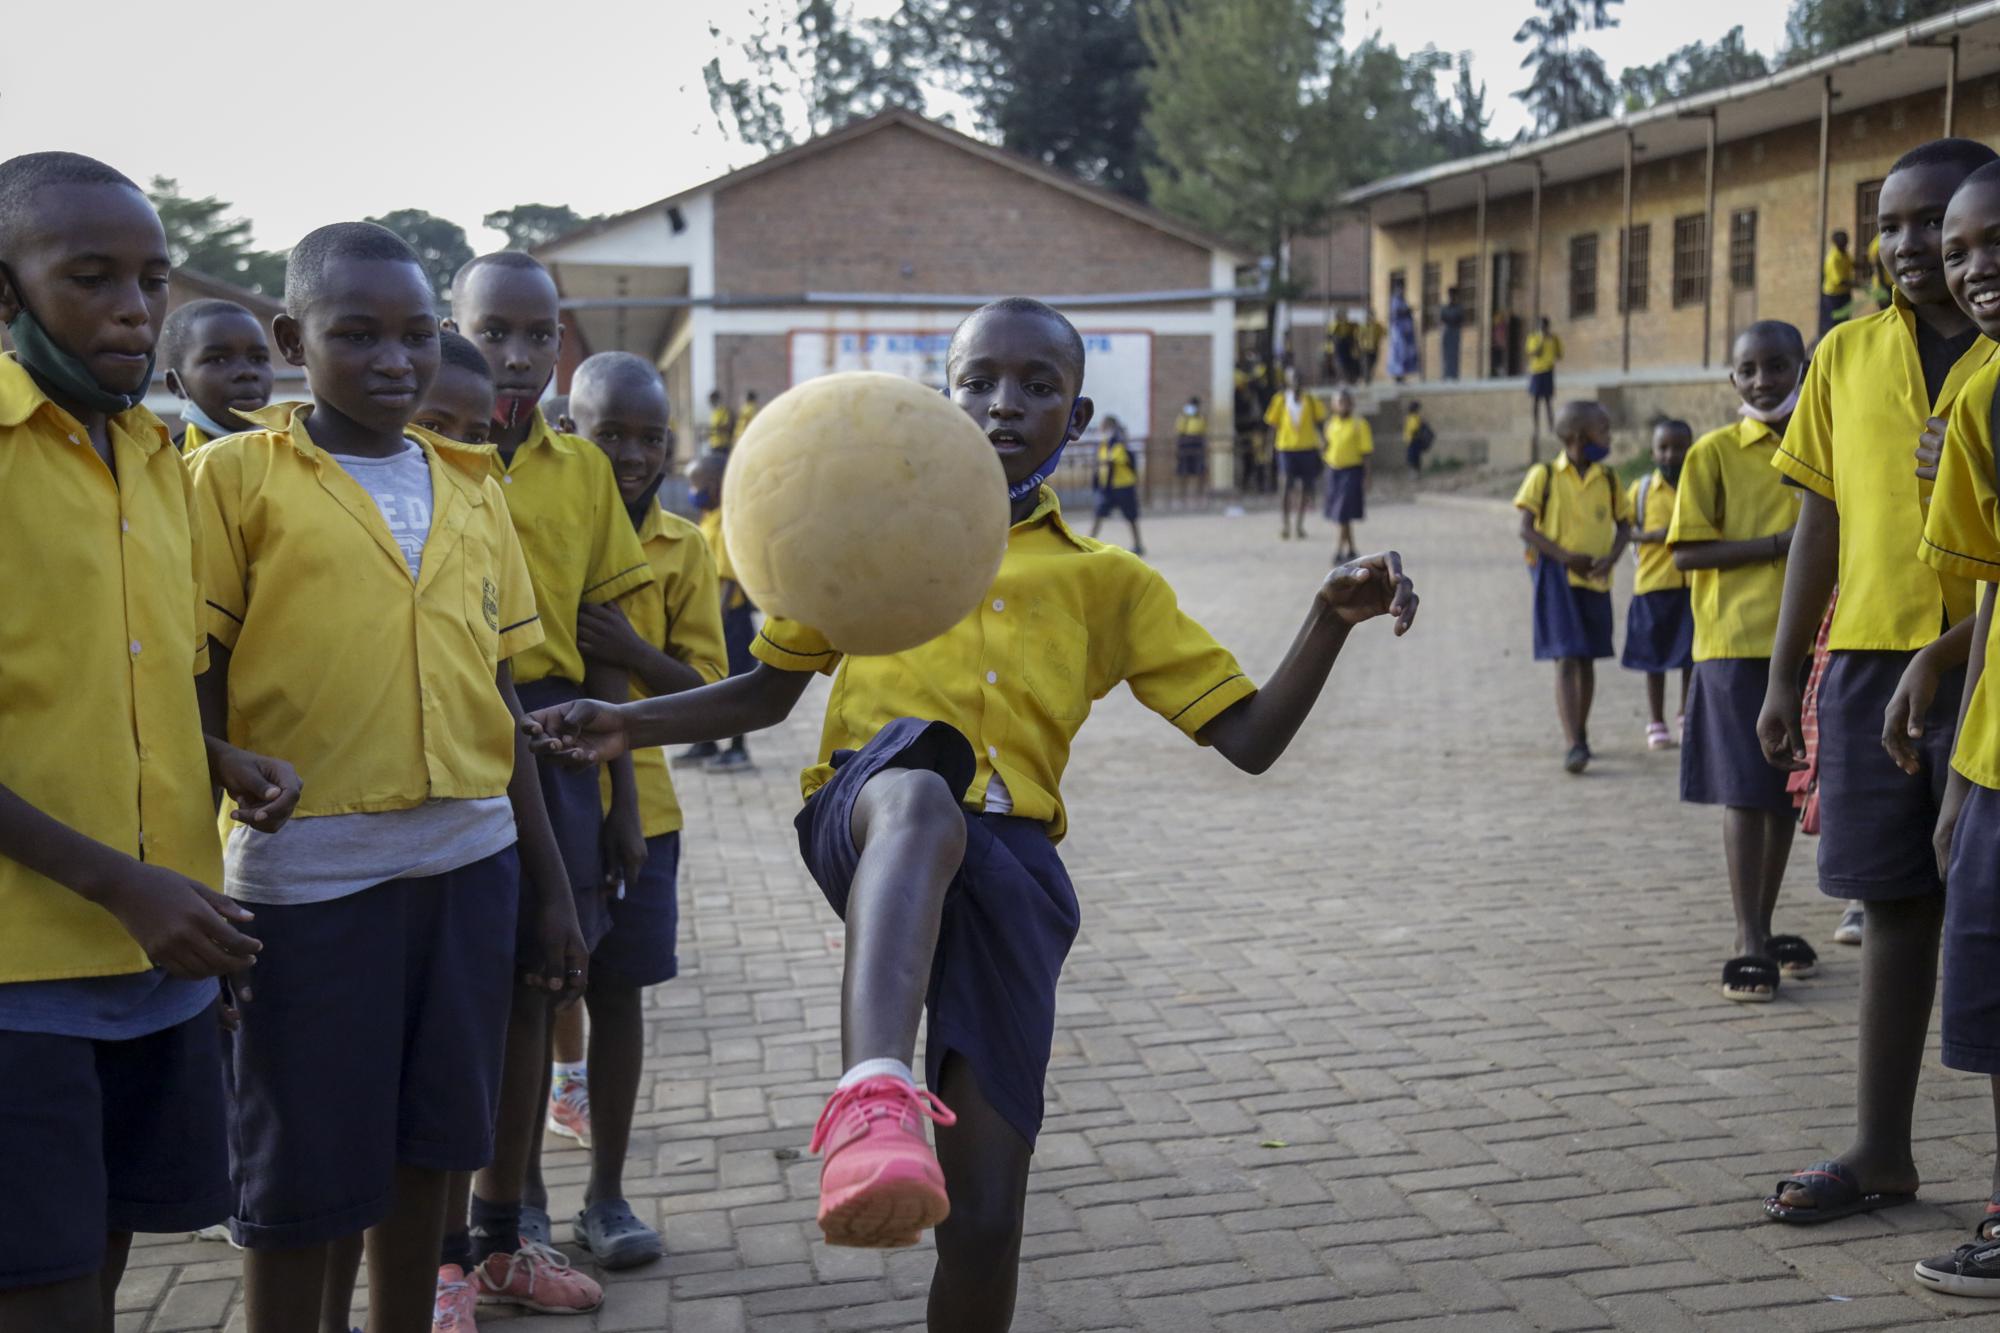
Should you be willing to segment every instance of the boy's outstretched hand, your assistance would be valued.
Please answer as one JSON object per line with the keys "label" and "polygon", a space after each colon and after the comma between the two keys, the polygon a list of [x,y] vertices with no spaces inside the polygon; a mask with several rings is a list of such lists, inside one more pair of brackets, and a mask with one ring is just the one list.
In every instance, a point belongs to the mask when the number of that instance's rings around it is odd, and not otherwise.
{"label": "boy's outstretched hand", "polygon": [[631,747],[621,707],[589,699],[579,700],[526,714],[520,724],[534,754],[555,759],[571,767],[584,767],[608,762],[628,753]]}
{"label": "boy's outstretched hand", "polygon": [[1332,571],[1318,590],[1319,599],[1349,626],[1383,615],[1393,616],[1396,636],[1405,634],[1413,622],[1420,602],[1411,579],[1403,573],[1399,552],[1391,551],[1351,560]]}
{"label": "boy's outstretched hand", "polygon": [[275,832],[289,819],[302,794],[302,781],[291,765],[283,760],[256,754],[236,747],[217,744],[211,759],[213,779],[236,803],[229,817],[263,833]]}

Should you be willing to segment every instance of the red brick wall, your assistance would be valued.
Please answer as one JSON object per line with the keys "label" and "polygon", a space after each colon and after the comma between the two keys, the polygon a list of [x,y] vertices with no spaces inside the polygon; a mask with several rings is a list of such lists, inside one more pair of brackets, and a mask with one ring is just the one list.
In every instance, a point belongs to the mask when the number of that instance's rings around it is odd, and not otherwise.
{"label": "red brick wall", "polygon": [[1026,291],[1054,294],[1201,288],[1210,286],[1209,251],[902,125],[892,125],[720,191],[715,200],[716,287],[722,293],[769,295],[819,291],[993,294]]}
{"label": "red brick wall", "polygon": [[[723,334],[716,337],[715,387],[721,391],[732,411],[739,407],[745,390],[756,391],[761,403],[767,403],[791,384],[789,340],[785,335],[757,335]],[[699,420],[706,421],[707,406],[705,402],[699,406]]]}

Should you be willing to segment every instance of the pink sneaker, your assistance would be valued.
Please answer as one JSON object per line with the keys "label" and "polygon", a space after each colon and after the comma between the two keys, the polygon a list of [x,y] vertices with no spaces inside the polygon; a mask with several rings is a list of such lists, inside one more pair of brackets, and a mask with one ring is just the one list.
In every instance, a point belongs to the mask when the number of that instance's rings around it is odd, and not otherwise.
{"label": "pink sneaker", "polygon": [[572,1268],[565,1257],[547,1245],[525,1241],[516,1253],[492,1253],[474,1269],[479,1304],[510,1304],[544,1314],[578,1314],[593,1311],[603,1303],[603,1291],[597,1282]]}
{"label": "pink sneaker", "polygon": [[560,1079],[552,1088],[546,1118],[546,1130],[574,1140],[586,1150],[592,1147],[589,1093],[586,1079]]}
{"label": "pink sneaker", "polygon": [[894,1076],[877,1076],[833,1093],[815,1127],[809,1151],[824,1151],[818,1217],[826,1243],[839,1246],[886,1248],[915,1245],[922,1230],[936,1226],[948,1216],[949,1206],[941,1170],[925,1135],[926,1118],[948,1127],[957,1117],[932,1095]]}
{"label": "pink sneaker", "polygon": [[461,1268],[456,1264],[440,1266],[438,1273],[433,1318],[432,1333],[477,1333],[475,1314],[478,1298],[472,1283]]}

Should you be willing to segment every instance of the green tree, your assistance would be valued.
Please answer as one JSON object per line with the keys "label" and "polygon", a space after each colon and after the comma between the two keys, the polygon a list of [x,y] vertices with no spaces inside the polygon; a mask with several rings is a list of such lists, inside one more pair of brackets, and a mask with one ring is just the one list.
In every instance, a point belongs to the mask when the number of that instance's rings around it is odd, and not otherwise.
{"label": "green tree", "polygon": [[1461,52],[1456,59],[1456,75],[1449,97],[1435,114],[1433,139],[1439,150],[1440,160],[1448,160],[1475,154],[1493,146],[1486,132],[1493,114],[1487,107],[1487,89],[1484,83],[1475,83],[1472,76],[1470,53]]}
{"label": "green tree", "polygon": [[[843,0],[763,0],[751,37],[735,44],[726,66],[723,56],[712,57],[702,69],[711,107],[724,131],[767,152],[778,151],[847,123],[897,105],[921,111],[925,99],[920,77],[933,38],[923,23],[904,6],[885,18],[856,18]],[[722,33],[711,24],[711,36],[721,43]]]}
{"label": "green tree", "polygon": [[1654,64],[1626,68],[1619,77],[1627,110],[1635,110],[1767,75],[1771,65],[1764,55],[1745,46],[1743,27],[1739,24],[1714,43],[1695,42],[1685,45]]}
{"label": "green tree", "polygon": [[251,221],[230,215],[233,205],[214,196],[191,198],[183,194],[176,179],[155,175],[147,192],[159,216],[168,239],[169,255],[176,268],[190,269],[255,291],[275,295],[283,290],[284,254],[257,250],[251,243]]}
{"label": "green tree", "polygon": [[975,106],[981,124],[1006,148],[1136,198],[1146,198],[1145,164],[1150,157],[1144,125],[1148,52],[1139,24],[1139,0],[909,0],[918,39],[939,77],[950,80]]}
{"label": "green tree", "polygon": [[414,249],[438,296],[442,299],[447,295],[451,278],[474,255],[463,227],[421,209],[407,208],[365,219],[397,234]]}
{"label": "green tree", "polygon": [[1787,16],[1785,41],[1779,64],[1794,65],[1885,31],[1941,15],[1960,5],[1964,0],[1794,0]]}
{"label": "green tree", "polygon": [[507,237],[509,250],[532,251],[600,218],[580,215],[567,205],[549,205],[529,203],[487,213],[481,221],[485,227],[503,232]]}
{"label": "green tree", "polygon": [[1532,70],[1529,86],[1512,94],[1530,109],[1536,135],[1546,135],[1608,115],[1612,110],[1615,91],[1599,54],[1578,44],[1580,34],[1618,25],[1608,10],[1624,0],[1534,0],[1537,13],[1522,23],[1513,40],[1530,48],[1520,67]]}

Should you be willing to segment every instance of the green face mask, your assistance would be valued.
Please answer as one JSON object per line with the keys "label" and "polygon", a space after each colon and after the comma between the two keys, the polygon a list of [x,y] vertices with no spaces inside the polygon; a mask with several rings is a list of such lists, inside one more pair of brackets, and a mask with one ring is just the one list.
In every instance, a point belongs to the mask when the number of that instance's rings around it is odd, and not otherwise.
{"label": "green face mask", "polygon": [[[80,359],[58,346],[24,303],[7,326],[19,362],[31,371],[47,390],[94,411],[114,415],[142,404],[154,370],[155,360],[149,356],[145,379],[134,394],[114,393],[103,388]],[[20,287],[15,283],[17,300]]]}

